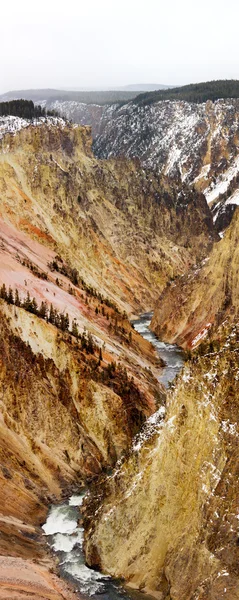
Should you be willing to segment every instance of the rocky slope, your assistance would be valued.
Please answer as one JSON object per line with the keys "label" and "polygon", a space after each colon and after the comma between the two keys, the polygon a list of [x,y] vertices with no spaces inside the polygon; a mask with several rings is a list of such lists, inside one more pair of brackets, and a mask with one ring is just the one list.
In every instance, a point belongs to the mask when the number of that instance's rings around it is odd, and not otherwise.
{"label": "rocky slope", "polygon": [[[100,130],[94,142],[94,150],[97,156],[105,158],[122,155],[129,157],[138,157],[144,166],[155,170],[170,177],[177,177],[182,181],[190,184],[204,193],[209,204],[221,201],[214,214],[218,227],[221,232],[229,222],[232,211],[237,204],[237,196],[238,184],[236,180],[239,168],[238,157],[238,133],[239,103],[238,98],[198,104],[174,100],[167,100],[145,104],[133,101],[122,106],[108,107],[102,116]],[[219,207],[225,218],[219,220]]]}
{"label": "rocky slope", "polygon": [[[0,192],[2,196],[1,215],[3,220],[17,230],[23,232],[30,238],[48,248],[48,257],[57,255],[78,271],[85,281],[118,303],[121,308],[127,311],[149,309],[169,278],[185,271],[196,259],[205,255],[216,238],[213,228],[211,215],[202,194],[198,194],[184,187],[180,192],[176,183],[160,178],[149,171],[142,171],[137,161],[118,160],[98,161],[91,155],[91,139],[89,129],[65,124],[57,119],[44,123],[44,119],[36,126],[21,126],[18,119],[12,119],[10,124],[11,130],[19,128],[15,135],[6,133],[6,120],[0,123],[4,134],[0,143]],[[45,261],[47,254],[44,249]]]}
{"label": "rocky slope", "polygon": [[[100,363],[98,350],[93,354],[83,349],[80,340],[25,310],[1,300],[0,339],[1,352],[0,373],[0,491],[1,506],[0,517],[0,597],[10,599],[33,597],[37,600],[71,598],[71,592],[52,572],[54,565],[48,554],[38,526],[45,521],[49,504],[77,489],[87,480],[97,476],[105,468],[114,464],[117,458],[129,447],[133,435],[148,415],[156,409],[155,400],[162,401],[163,395],[152,373],[156,366],[151,348],[147,344],[139,350],[137,338],[132,340],[130,349],[125,348],[113,330],[110,336],[103,324],[98,325],[98,337],[102,344],[102,359]],[[116,358],[122,362],[116,364],[112,372],[108,367]]]}
{"label": "rocky slope", "polygon": [[0,422],[1,485],[0,546],[0,596],[14,600],[18,596],[59,600],[69,595],[49,570],[51,564],[38,527],[45,518],[48,505],[84,482],[96,477],[130,449],[132,438],[146,420],[165,400],[165,392],[155,379],[161,366],[150,344],[132,329],[126,314],[149,309],[170,278],[182,273],[209,251],[217,237],[213,228],[211,213],[202,194],[192,191],[186,185],[179,191],[178,184],[141,168],[139,161],[123,159],[97,160],[92,156],[90,130],[66,123],[59,118],[41,119],[33,123],[16,118],[0,118],[0,312],[0,343],[1,347],[0,386],[1,415]]}
{"label": "rocky slope", "polygon": [[[125,314],[119,310],[114,302],[91,286],[97,282],[101,291],[107,278],[111,295],[121,304],[127,304],[127,297],[120,298],[125,285],[121,278],[125,269],[97,230],[85,204],[105,202],[92,176],[96,163],[91,157],[89,131],[69,126],[58,120],[42,121],[36,126],[12,118],[1,121],[0,187],[1,193],[1,245],[0,278],[1,296],[0,343],[1,347],[0,380],[1,425],[0,430],[1,477],[0,554],[0,598],[11,599],[33,597],[37,600],[71,598],[71,592],[48,570],[54,568],[40,534],[39,526],[45,519],[48,505],[82,484],[86,479],[94,477],[114,462],[127,449],[136,430],[163,399],[164,393],[154,377],[160,367],[151,346],[133,330]],[[108,256],[109,274],[101,272],[102,260]],[[71,178],[65,167],[73,166]],[[112,273],[121,284],[115,285]],[[86,209],[78,208],[81,200]],[[79,192],[86,194],[79,199]]]}
{"label": "rocky slope", "polygon": [[101,568],[104,572],[124,577],[129,585],[150,593],[160,600],[216,600],[220,599],[237,600],[239,592],[238,549],[238,417],[238,349],[239,333],[238,326],[231,327],[225,322],[219,333],[220,342],[216,353],[208,347],[204,357],[195,357],[193,362],[187,364],[174,389],[167,398],[165,419],[161,410],[150,418],[141,435],[136,438],[130,455],[89,497],[85,507],[86,539],[85,546],[88,563]]}
{"label": "rocky slope", "polygon": [[230,225],[220,243],[216,244],[208,259],[197,265],[189,274],[185,275],[169,285],[158,300],[152,322],[151,327],[159,336],[166,340],[174,341],[185,347],[195,347],[210,331],[213,325],[217,326],[228,314],[231,319],[237,318],[239,309],[238,270],[239,259],[238,254],[239,214],[237,210]]}
{"label": "rocky slope", "polygon": [[[239,99],[235,98],[195,103],[181,99],[162,99],[158,100],[156,95],[142,95],[122,105],[106,96],[103,102],[97,100],[97,92],[94,99],[84,99],[84,93],[59,92],[52,90],[28,91],[23,96],[31,98],[49,110],[57,110],[60,115],[77,123],[91,126],[94,140],[94,150],[97,156],[105,158],[116,156],[138,157],[144,166],[173,178],[177,177],[205,193],[208,203],[212,206],[217,232],[223,231],[228,225],[238,202],[238,111]],[[2,98],[22,97],[21,92],[6,96]],[[216,87],[212,96],[217,97]],[[230,94],[230,85],[227,92]]]}

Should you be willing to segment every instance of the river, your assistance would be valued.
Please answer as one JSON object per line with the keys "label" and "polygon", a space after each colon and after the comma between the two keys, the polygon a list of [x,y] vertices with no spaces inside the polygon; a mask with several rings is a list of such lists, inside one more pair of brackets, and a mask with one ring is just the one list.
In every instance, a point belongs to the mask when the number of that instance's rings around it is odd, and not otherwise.
{"label": "river", "polygon": [[184,363],[184,354],[182,350],[177,346],[172,344],[168,344],[159,340],[155,335],[149,328],[150,323],[154,312],[149,312],[142,314],[140,318],[132,322],[133,328],[138,332],[153,345],[156,349],[158,354],[164,361],[166,365],[165,367],[158,377],[158,380],[166,386],[164,387],[168,387],[169,385],[180,371]]}
{"label": "river", "polygon": [[83,550],[83,538],[84,530],[79,524],[81,517],[80,508],[84,498],[86,491],[82,491],[82,494],[71,496],[67,503],[52,506],[49,512],[48,517],[43,529],[48,539],[49,544],[58,557],[60,572],[63,577],[73,583],[74,589],[80,593],[81,598],[95,600],[154,600],[150,597],[137,591],[126,591],[123,587],[120,581],[115,580],[91,569],[86,566]]}
{"label": "river", "polygon": [[[86,566],[83,550],[83,541],[84,529],[78,524],[82,521],[80,509],[86,490],[78,495],[71,496],[67,502],[57,505],[53,505],[50,509],[47,520],[43,528],[49,544],[58,557],[61,575],[72,582],[76,591],[78,591],[85,600],[127,600],[153,600],[152,598],[138,591],[125,590],[120,582],[115,580],[91,569]],[[167,387],[181,369],[184,361],[183,353],[177,346],[160,342],[149,329],[152,313],[144,313],[139,319],[132,322],[133,327],[146,339],[154,345],[160,357],[165,361],[166,366],[157,378]]]}

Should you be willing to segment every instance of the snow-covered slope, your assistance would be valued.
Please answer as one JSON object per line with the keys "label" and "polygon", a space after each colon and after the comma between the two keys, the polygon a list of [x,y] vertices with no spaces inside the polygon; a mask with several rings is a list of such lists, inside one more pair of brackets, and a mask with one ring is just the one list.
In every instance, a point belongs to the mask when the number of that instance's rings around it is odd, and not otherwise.
{"label": "snow-covered slope", "polygon": [[[229,187],[239,171],[239,139],[238,135],[239,123],[239,100],[219,100],[214,103],[209,101],[201,104],[193,104],[181,101],[161,101],[146,106],[131,102],[122,106],[110,106],[106,108],[102,116],[98,134],[94,143],[94,151],[98,157],[105,158],[124,154],[128,157],[138,157],[146,168],[151,168],[170,177],[177,178],[194,186],[199,190],[204,192],[209,205],[219,200],[221,194],[228,194]],[[224,212],[232,214],[232,209],[224,208]],[[230,206],[235,204],[232,196]]]}
{"label": "snow-covered slope", "polygon": [[64,119],[57,117],[41,117],[38,119],[30,120],[19,117],[9,115],[9,116],[0,117],[0,139],[4,137],[7,133],[14,134],[22,129],[30,126],[31,125],[41,125],[45,124],[53,126],[61,127],[65,127],[66,123]]}

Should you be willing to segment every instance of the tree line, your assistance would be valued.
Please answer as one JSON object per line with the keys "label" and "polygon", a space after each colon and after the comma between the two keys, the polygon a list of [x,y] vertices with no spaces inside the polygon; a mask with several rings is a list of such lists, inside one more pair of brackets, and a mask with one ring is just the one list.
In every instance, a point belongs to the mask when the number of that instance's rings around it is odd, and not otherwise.
{"label": "tree line", "polygon": [[60,312],[52,305],[48,306],[47,302],[42,301],[39,307],[35,298],[30,296],[29,290],[24,299],[21,299],[19,295],[18,289],[13,290],[10,285],[8,290],[4,282],[0,289],[0,298],[4,300],[9,304],[22,308],[28,312],[33,314],[43,319],[47,322],[52,324],[63,332],[67,332],[69,333],[81,341],[81,348],[90,354],[94,354],[96,347],[91,333],[85,331],[81,334],[79,333],[77,324],[75,319],[72,321],[72,325],[70,330],[70,322],[68,313]]}
{"label": "tree line", "polygon": [[[56,255],[52,262],[48,262],[48,268],[53,272],[57,272],[65,276],[70,280],[72,284],[78,287],[80,286],[88,295],[98,299],[101,304],[104,304],[108,307],[113,309],[117,314],[121,314],[120,311],[115,303],[107,297],[105,297],[92,286],[86,283],[79,273],[76,268],[73,268],[65,263],[60,256]],[[127,318],[126,312],[123,317]]]}
{"label": "tree line", "polygon": [[57,112],[53,111],[47,110],[39,105],[34,105],[33,101],[29,100],[20,99],[18,100],[8,101],[0,103],[0,116],[15,116],[29,120],[36,118],[44,117],[49,116],[59,116]]}
{"label": "tree line", "polygon": [[219,99],[234,98],[239,98],[239,80],[217,80],[214,81],[188,85],[169,89],[150,92],[138,95],[133,102],[140,105],[149,105],[156,102],[164,100],[181,100],[193,103],[202,103],[210,100],[214,102]]}

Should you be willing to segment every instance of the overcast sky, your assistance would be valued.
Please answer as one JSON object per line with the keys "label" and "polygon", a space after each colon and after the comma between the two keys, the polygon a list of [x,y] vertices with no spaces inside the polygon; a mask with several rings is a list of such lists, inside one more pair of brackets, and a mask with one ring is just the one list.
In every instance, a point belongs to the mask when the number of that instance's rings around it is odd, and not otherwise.
{"label": "overcast sky", "polygon": [[1,69],[0,92],[17,89],[50,87],[54,88],[107,87],[137,83],[182,84],[221,78],[239,78],[239,41],[238,30],[239,4],[238,0],[135,0],[68,0],[64,2],[57,0],[12,0],[1,3],[1,26],[0,43]]}

